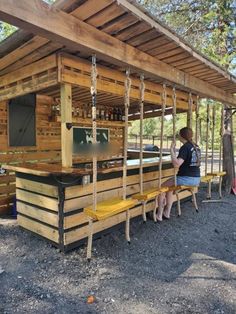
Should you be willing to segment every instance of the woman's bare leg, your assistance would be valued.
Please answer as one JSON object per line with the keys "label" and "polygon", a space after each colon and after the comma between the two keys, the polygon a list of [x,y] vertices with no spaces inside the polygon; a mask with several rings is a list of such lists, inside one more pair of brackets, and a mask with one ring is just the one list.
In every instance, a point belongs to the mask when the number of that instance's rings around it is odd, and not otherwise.
{"label": "woman's bare leg", "polygon": [[165,201],[166,193],[161,193],[158,198],[158,205],[157,203],[158,207],[157,214],[156,216],[158,221],[162,221],[163,212],[165,204]]}
{"label": "woman's bare leg", "polygon": [[166,218],[170,218],[170,214],[173,203],[173,191],[170,191],[166,193],[166,205],[164,209],[163,213]]}
{"label": "woman's bare leg", "polygon": [[[170,196],[172,195],[173,196],[173,192],[168,192],[166,193],[161,193],[158,198],[158,204],[156,204],[158,207],[157,214],[156,216],[159,221],[162,221],[162,219],[164,208],[166,208],[168,206],[168,208],[170,207],[169,213],[170,212],[173,202],[174,201],[170,199],[174,198]],[[174,185],[174,178],[171,178],[162,184],[162,187],[169,187]],[[166,212],[165,215],[167,217],[168,217]],[[172,201],[172,203],[170,202]],[[171,204],[169,205],[167,204]]]}

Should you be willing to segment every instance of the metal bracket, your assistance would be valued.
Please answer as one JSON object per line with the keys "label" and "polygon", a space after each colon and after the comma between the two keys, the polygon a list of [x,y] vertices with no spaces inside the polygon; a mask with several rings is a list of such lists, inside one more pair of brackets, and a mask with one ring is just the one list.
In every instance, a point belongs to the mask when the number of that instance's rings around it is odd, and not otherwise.
{"label": "metal bracket", "polygon": [[69,130],[73,127],[73,123],[71,123],[67,122],[66,124],[66,128]]}

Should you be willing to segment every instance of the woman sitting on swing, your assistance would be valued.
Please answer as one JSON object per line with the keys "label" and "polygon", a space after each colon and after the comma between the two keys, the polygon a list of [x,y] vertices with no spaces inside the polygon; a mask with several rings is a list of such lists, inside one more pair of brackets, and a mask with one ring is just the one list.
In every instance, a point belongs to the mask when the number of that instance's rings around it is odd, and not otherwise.
{"label": "woman sitting on swing", "polygon": [[[175,147],[176,143],[173,141],[170,148],[170,151],[172,163],[175,168],[179,168],[176,179],[176,186],[198,186],[200,183],[200,171],[201,153],[200,149],[193,141],[193,132],[191,128],[185,127],[180,130],[178,137],[182,144],[177,157],[176,158]],[[169,191],[160,195],[158,199],[158,203],[157,220],[162,222],[162,219],[169,219],[172,206],[173,202],[173,191]],[[167,186],[175,186],[175,179],[170,179],[163,184],[162,187]]]}

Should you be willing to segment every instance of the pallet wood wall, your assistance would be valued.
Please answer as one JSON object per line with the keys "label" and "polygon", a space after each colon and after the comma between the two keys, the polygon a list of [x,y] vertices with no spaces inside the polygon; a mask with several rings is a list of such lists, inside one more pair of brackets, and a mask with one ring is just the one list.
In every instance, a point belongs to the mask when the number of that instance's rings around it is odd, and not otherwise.
{"label": "pallet wood wall", "polygon": [[[60,124],[55,122],[49,122],[48,118],[51,112],[52,98],[45,96],[39,95],[37,96],[36,115],[36,126],[37,130],[36,135],[36,147],[8,147],[8,140],[7,107],[7,102],[0,102],[0,165],[5,163],[10,164],[15,164],[27,161],[28,162],[38,162],[59,161],[61,157],[60,150]],[[9,172],[5,175],[0,176],[0,213],[8,212],[14,198],[15,192],[15,173]]]}
{"label": "pallet wood wall", "polygon": [[[42,95],[37,95],[36,114],[36,147],[19,147],[17,148],[8,146],[8,135],[7,112],[7,101],[0,102],[0,164],[15,164],[25,162],[61,162],[61,126],[60,121],[50,119],[51,111],[51,107],[53,104],[53,99],[54,98]],[[12,205],[15,194],[15,173],[9,172],[5,175],[0,175],[0,214],[7,213]],[[109,122],[109,126],[107,126],[110,130],[110,140],[113,145],[119,148],[116,155],[122,155],[123,145],[123,125],[115,122]],[[74,123],[79,125],[88,127],[89,123],[86,119],[83,123],[83,119],[78,119],[79,123]],[[84,158],[76,157],[74,159],[75,162],[84,161],[88,161]],[[100,124],[102,127],[106,127],[106,121]]]}

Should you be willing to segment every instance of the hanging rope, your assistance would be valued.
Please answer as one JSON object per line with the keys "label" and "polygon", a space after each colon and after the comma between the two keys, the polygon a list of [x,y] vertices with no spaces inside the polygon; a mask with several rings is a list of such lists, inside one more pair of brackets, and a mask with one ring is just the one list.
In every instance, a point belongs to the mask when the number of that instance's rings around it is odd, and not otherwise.
{"label": "hanging rope", "polygon": [[208,144],[209,132],[210,120],[209,115],[210,117],[210,107],[208,102],[207,104],[207,119],[206,124],[207,122],[206,129],[206,144],[205,159],[205,176],[207,176],[207,170],[208,154]]}
{"label": "hanging rope", "polygon": [[223,140],[224,124],[224,106],[222,103],[221,112],[221,119],[220,134],[220,140],[219,155],[219,172],[221,172],[222,168],[222,148]]}
{"label": "hanging rope", "polygon": [[[172,111],[173,123],[173,140],[175,144],[176,142],[176,103],[177,99],[176,94],[176,90],[174,86],[173,91],[173,97],[172,95],[173,101],[173,107]],[[176,169],[174,166],[174,184],[176,187],[177,183],[176,173]]]}
{"label": "hanging rope", "polygon": [[216,112],[215,107],[213,104],[212,111],[212,136],[211,151],[211,173],[213,173],[214,169],[214,145],[215,129],[215,118]]}
{"label": "hanging rope", "polygon": [[196,104],[195,115],[196,119],[195,124],[195,141],[196,145],[198,145],[199,139],[200,130],[199,129],[199,97],[197,94]]}
{"label": "hanging rope", "polygon": [[140,78],[140,192],[142,195],[143,191],[143,127],[144,109],[144,98],[145,90],[144,75],[141,75]]}
{"label": "hanging rope", "polygon": [[131,87],[130,70],[128,70],[126,71],[125,90],[124,104],[125,106],[125,121],[124,140],[124,152],[123,171],[123,198],[125,201],[126,197],[127,193],[126,194],[127,184],[127,158],[128,138],[128,115],[130,103],[130,91]]}
{"label": "hanging rope", "polygon": [[91,78],[91,86],[92,106],[92,134],[93,154],[93,210],[96,211],[97,197],[97,154],[96,150],[97,138],[97,134],[96,113],[96,105],[97,85],[97,74],[96,59],[96,55],[93,55],[92,59]]}
{"label": "hanging rope", "polygon": [[166,96],[167,98],[166,91],[166,86],[167,85],[163,84],[162,102],[162,107],[161,124],[161,134],[160,149],[159,166],[159,188],[161,188],[162,174],[162,167],[163,143],[164,124],[165,111],[166,105]]}
{"label": "hanging rope", "polygon": [[187,122],[187,126],[190,128],[192,128],[192,111],[193,103],[192,94],[190,91],[189,95],[188,104],[188,113]]}

